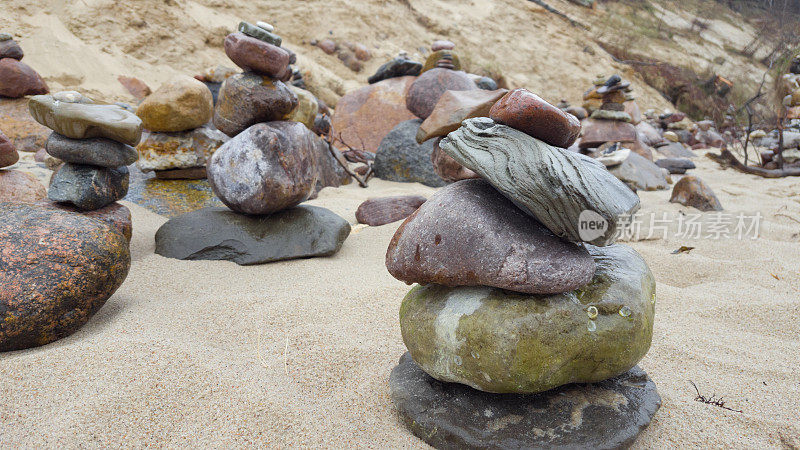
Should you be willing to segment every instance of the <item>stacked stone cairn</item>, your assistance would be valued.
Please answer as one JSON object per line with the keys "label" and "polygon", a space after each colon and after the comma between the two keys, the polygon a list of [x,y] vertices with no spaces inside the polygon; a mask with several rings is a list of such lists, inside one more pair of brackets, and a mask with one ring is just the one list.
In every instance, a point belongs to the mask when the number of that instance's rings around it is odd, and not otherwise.
{"label": "stacked stone cairn", "polygon": [[639,209],[639,198],[594,159],[565,149],[575,141],[581,129],[577,119],[522,88],[509,92],[492,107],[488,117],[470,118],[440,142],[441,150],[481,178],[458,181],[439,190],[399,227],[385,255],[388,272],[405,283],[418,283],[404,299],[400,308],[401,334],[408,350],[390,376],[391,396],[403,420],[415,435],[437,448],[612,448],[629,445],[661,405],[654,383],[636,365],[650,348],[655,308],[655,280],[643,258],[631,248],[613,243],[623,217]]}
{"label": "stacked stone cairn", "polygon": [[149,131],[137,148],[139,159],[137,165],[142,172],[155,172],[156,177],[163,179],[199,179],[206,178],[206,165],[211,156],[229,137],[209,124],[213,113],[213,100],[211,91],[202,81],[186,76],[182,76],[164,84],[158,89],[143,100],[138,107],[136,113],[142,121],[145,129]]}
{"label": "stacked stone cairn", "polygon": [[227,77],[221,86],[213,117],[214,126],[232,138],[216,150],[207,165],[208,180],[215,194],[229,208],[205,208],[172,218],[156,232],[156,253],[176,259],[223,259],[246,265],[296,258],[332,255],[339,250],[350,231],[349,223],[334,213],[324,208],[299,204],[315,195],[322,187],[339,185],[349,179],[330,154],[327,143],[312,132],[318,105],[314,96],[298,88],[290,88],[283,83],[291,74],[292,53],[281,47],[281,38],[273,33],[273,27],[261,21],[253,25],[242,21],[238,31],[225,38],[225,53],[246,72]]}
{"label": "stacked stone cairn", "polygon": [[10,34],[4,33],[0,33],[0,97],[19,98],[29,95],[46,94],[50,91],[45,82],[39,74],[29,66],[21,61],[24,56],[23,50]]}

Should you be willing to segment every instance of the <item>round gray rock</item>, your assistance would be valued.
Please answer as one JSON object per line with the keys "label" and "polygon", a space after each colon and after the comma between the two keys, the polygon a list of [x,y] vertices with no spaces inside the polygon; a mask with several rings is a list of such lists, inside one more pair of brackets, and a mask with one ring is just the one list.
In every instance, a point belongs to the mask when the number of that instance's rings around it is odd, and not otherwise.
{"label": "round gray rock", "polygon": [[433,151],[434,140],[429,140],[421,144],[417,144],[416,137],[422,121],[421,119],[414,119],[400,123],[384,137],[377,151],[373,168],[377,177],[388,181],[409,182],[418,182],[433,187],[440,187],[448,184],[435,172],[431,158]]}
{"label": "round gray rock", "polygon": [[290,259],[332,255],[338,252],[351,230],[348,222],[331,211],[320,207],[303,205],[266,216],[250,216],[235,213],[227,208],[211,207],[189,212],[171,219],[159,228],[155,235],[156,253],[165,257],[184,260],[229,260],[241,265],[251,265]]}
{"label": "round gray rock", "polygon": [[121,166],[127,166],[137,161],[138,155],[134,148],[125,144],[107,138],[71,139],[54,132],[49,137],[46,143],[46,149],[47,153],[66,162],[114,168]]}
{"label": "round gray rock", "polygon": [[573,384],[535,395],[493,394],[478,391],[464,385],[443,383],[427,375],[406,352],[391,373],[389,382],[392,399],[404,424],[419,438],[437,449],[462,449],[466,448],[497,449],[573,449],[582,448],[603,449],[624,448],[630,445],[642,430],[647,427],[661,404],[661,399],[652,380],[637,366],[617,377],[593,384]]}

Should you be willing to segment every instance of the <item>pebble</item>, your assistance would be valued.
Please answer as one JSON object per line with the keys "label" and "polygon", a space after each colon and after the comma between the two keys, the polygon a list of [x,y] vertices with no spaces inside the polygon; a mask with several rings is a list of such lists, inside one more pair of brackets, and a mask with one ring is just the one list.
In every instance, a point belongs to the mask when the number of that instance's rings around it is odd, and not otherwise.
{"label": "pebble", "polygon": [[246,72],[254,72],[275,79],[284,80],[291,76],[291,71],[289,67],[291,55],[283,48],[246,35],[242,33],[232,33],[225,38],[224,45],[226,55],[238,66]]}
{"label": "pebble", "polygon": [[96,210],[125,197],[128,191],[129,173],[127,167],[107,168],[70,163],[66,163],[53,174],[48,192],[48,198],[53,201],[71,204],[82,210]]}
{"label": "pebble", "polygon": [[690,159],[686,158],[666,158],[655,161],[655,164],[660,167],[666,169],[672,174],[684,174],[688,170],[696,168],[696,166]]}
{"label": "pebble", "polygon": [[0,41],[0,59],[11,58],[19,61],[19,60],[23,59],[24,53],[20,46],[12,39]]}
{"label": "pebble", "polygon": [[574,116],[552,105],[533,93],[525,89],[516,89],[509,92],[492,106],[489,117],[497,123],[509,126],[556,147],[567,148],[576,140],[580,133],[581,127],[580,121]]}
{"label": "pebble", "polygon": [[7,167],[15,164],[19,159],[19,154],[16,149],[12,141],[4,134],[0,130],[0,168]]}
{"label": "pebble", "polygon": [[235,136],[254,124],[272,121],[280,120],[288,114],[297,106],[298,98],[283,82],[274,80],[252,73],[242,73],[227,78],[221,87],[213,117],[213,122],[216,128],[231,137]]}
{"label": "pebble", "polygon": [[670,200],[670,202],[692,207],[704,212],[711,211],[722,211],[723,208],[713,191],[703,180],[696,176],[686,175],[679,181],[674,186]]}
{"label": "pebble", "polygon": [[141,119],[144,128],[156,132],[180,132],[195,129],[209,122],[212,118],[214,108],[212,94],[208,87],[203,83],[191,77],[181,76],[161,85],[158,89],[141,102],[136,111],[137,116]]}
{"label": "pebble", "polygon": [[108,138],[127,145],[134,146],[138,144],[142,133],[142,122],[136,115],[116,105],[101,105],[82,103],[77,102],[73,103],[57,100],[57,96],[45,95],[36,95],[29,100],[29,107],[32,117],[41,124],[66,137],[74,139],[103,138]]}
{"label": "pebble", "polygon": [[369,199],[361,204],[356,211],[356,218],[359,223],[371,226],[380,226],[405,219],[416,211],[420,206],[426,202],[427,198],[417,195],[410,195],[406,196],[399,196],[385,197]]}
{"label": "pebble", "polygon": [[282,39],[278,36],[272,33],[270,30],[242,21],[237,28],[239,32],[253,38],[267,43],[276,47],[280,47],[282,43]]}
{"label": "pebble", "polygon": [[274,26],[269,23],[262,21],[256,21],[256,26],[267,31],[271,33],[274,32]]}
{"label": "pebble", "polygon": [[98,166],[111,168],[130,165],[138,160],[138,154],[134,148],[125,144],[105,138],[71,139],[54,132],[49,137],[45,145],[48,154],[65,162]]}

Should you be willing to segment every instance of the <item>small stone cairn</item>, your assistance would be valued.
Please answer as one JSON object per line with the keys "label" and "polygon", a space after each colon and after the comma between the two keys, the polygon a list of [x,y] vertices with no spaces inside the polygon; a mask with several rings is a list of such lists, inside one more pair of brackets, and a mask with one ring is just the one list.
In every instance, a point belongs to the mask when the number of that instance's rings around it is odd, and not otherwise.
{"label": "small stone cairn", "polygon": [[[441,189],[398,227],[386,254],[386,268],[396,279],[415,284],[400,306],[401,335],[408,350],[390,376],[391,395],[403,421],[418,436],[436,448],[572,447],[605,448],[629,445],[653,417],[661,402],[653,383],[636,365],[650,348],[655,306],[655,280],[643,258],[627,246],[614,244],[621,218],[639,209],[639,198],[595,159],[565,149],[577,139],[581,128],[577,119],[525,89],[515,89],[494,104],[488,117],[469,118],[440,142],[441,150],[481,178],[458,181]],[[577,413],[583,415],[580,425],[572,422]]]}

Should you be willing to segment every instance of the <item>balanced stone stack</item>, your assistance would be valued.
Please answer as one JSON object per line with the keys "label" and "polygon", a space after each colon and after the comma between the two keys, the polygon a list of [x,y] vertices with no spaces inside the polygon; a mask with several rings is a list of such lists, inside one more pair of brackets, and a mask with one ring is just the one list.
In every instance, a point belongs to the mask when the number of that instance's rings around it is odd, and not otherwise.
{"label": "balanced stone stack", "polygon": [[439,143],[443,151],[481,178],[459,181],[440,190],[399,226],[386,254],[386,267],[393,276],[414,286],[400,307],[401,332],[408,351],[389,377],[392,398],[405,424],[419,437],[437,448],[614,448],[630,444],[651,419],[661,403],[654,384],[636,365],[650,348],[654,316],[655,280],[643,258],[629,247],[613,244],[623,216],[637,211],[640,199],[593,158],[566,150],[581,132],[577,119],[521,88],[507,93],[486,116],[468,119]]}
{"label": "balanced stone stack", "polygon": [[[595,81],[595,87],[584,93],[584,106],[590,115],[583,125],[583,134],[579,146],[583,150],[596,148],[606,143],[621,142],[635,152],[648,159],[653,160],[649,146],[641,142],[634,124],[641,121],[641,114],[632,97],[630,83],[621,79],[618,75],[613,75],[603,82],[601,77]],[[632,114],[636,116],[635,121]]]}
{"label": "balanced stone stack", "polygon": [[211,120],[213,112],[213,100],[211,91],[203,82],[187,76],[183,76],[166,83],[144,99],[135,112],[141,120],[145,129],[149,131],[137,148],[139,155],[138,167],[144,172],[154,171],[159,179],[201,179],[206,177],[206,165],[211,156],[228,138],[225,134],[207,125]]}
{"label": "balanced stone stack", "polygon": [[47,94],[49,90],[46,84],[40,75],[34,70],[26,64],[21,61],[24,56],[23,50],[10,34],[4,33],[0,33],[0,97],[19,98],[28,95]]}
{"label": "balanced stone stack", "polygon": [[786,119],[791,120],[800,119],[800,55],[796,55],[793,59],[790,65],[789,72],[781,77],[781,88],[784,95],[783,100],[783,104],[787,109],[787,114]]}
{"label": "balanced stone stack", "polygon": [[70,205],[81,211],[102,211],[114,215],[117,210],[125,207],[114,203],[127,195],[129,180],[129,172],[127,166],[135,162],[138,156],[133,146],[139,143],[142,132],[142,122],[136,115],[116,105],[96,104],[90,99],[75,91],[67,91],[49,95],[33,96],[29,102],[30,113],[37,122],[53,130],[46,143],[46,150],[48,154],[65,162],[52,176],[47,197],[54,202]]}

